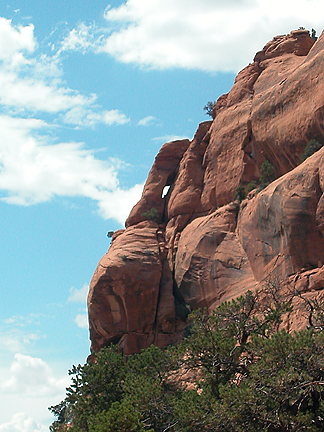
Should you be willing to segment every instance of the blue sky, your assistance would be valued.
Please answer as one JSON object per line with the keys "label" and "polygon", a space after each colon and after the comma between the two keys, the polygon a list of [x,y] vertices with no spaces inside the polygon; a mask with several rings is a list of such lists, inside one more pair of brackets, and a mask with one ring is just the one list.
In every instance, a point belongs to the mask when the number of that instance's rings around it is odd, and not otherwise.
{"label": "blue sky", "polygon": [[192,138],[199,122],[207,120],[202,106],[230,90],[237,72],[251,61],[255,53],[275,35],[287,33],[301,26],[321,32],[324,27],[324,7],[321,0],[272,1],[270,11],[268,2],[260,0],[138,0],[118,1],[4,0],[0,5],[0,283],[3,298],[0,319],[0,432],[45,432],[53,419],[47,408],[63,399],[68,382],[67,371],[73,364],[84,363],[89,351],[86,305],[88,285],[99,260],[109,247],[107,232],[122,227],[127,214],[138,199],[155,155],[164,142],[181,137]]}

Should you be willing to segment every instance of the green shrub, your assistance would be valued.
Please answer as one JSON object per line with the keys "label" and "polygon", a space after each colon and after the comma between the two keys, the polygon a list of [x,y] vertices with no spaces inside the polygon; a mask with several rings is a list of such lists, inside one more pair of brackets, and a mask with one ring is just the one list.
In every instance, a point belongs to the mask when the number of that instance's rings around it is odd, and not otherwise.
{"label": "green shrub", "polygon": [[324,145],[315,140],[316,139],[312,139],[310,140],[309,140],[304,150],[304,151],[300,157],[301,162],[305,161],[308,157],[312,155],[322,147]]}
{"label": "green shrub", "polygon": [[243,185],[239,185],[236,190],[234,197],[234,200],[238,200],[240,203],[246,198],[246,194],[245,189]]}
{"label": "green shrub", "polygon": [[68,389],[66,399],[50,409],[57,419],[49,429],[53,432],[252,432],[266,431],[271,432],[324,431],[324,301],[305,299],[302,294],[295,294],[304,302],[309,314],[309,328],[298,332],[290,333],[280,329],[284,314],[292,312],[294,303],[293,296],[285,297],[280,296],[280,286],[269,283],[264,290],[256,293],[249,292],[234,300],[223,303],[208,315],[205,310],[195,311],[190,316],[187,337],[177,346],[162,350],[154,346],[130,357],[126,361],[115,346],[104,348],[96,355],[96,362],[71,368],[72,384]]}
{"label": "green shrub", "polygon": [[[97,415],[100,412],[109,410],[113,403],[121,401],[123,393],[123,385],[126,370],[122,354],[118,351],[118,347],[111,345],[110,347],[104,348],[97,354],[95,363],[87,363],[84,365],[73,366],[69,373],[72,378],[72,384],[67,390],[67,395],[65,400],[58,405],[50,407],[51,412],[59,419],[49,428],[51,432],[68,430],[74,432],[88,431],[90,419]],[[74,424],[72,428],[68,427],[70,423]],[[66,425],[67,429],[62,428]]]}
{"label": "green shrub", "polygon": [[252,190],[256,189],[257,185],[256,181],[252,180],[252,181],[248,183],[247,188],[247,193],[251,192]]}
{"label": "green shrub", "polygon": [[253,354],[258,357],[258,361],[253,362],[249,368],[249,378],[242,381],[240,386],[233,386],[223,393],[225,405],[231,404],[236,409],[230,411],[230,420],[234,431],[290,431],[324,431],[322,379],[324,379],[323,336],[308,330],[303,330],[297,333],[290,334],[284,331],[276,332],[269,338],[254,338],[251,347]]}
{"label": "green shrub", "polygon": [[133,407],[129,401],[125,400],[121,402],[123,403],[117,402],[112,403],[108,411],[103,411],[98,414],[93,418],[91,419],[89,427],[89,432],[143,432],[147,431],[142,422],[140,413]]}
{"label": "green shrub", "polygon": [[261,165],[260,172],[261,176],[260,177],[260,184],[261,188],[263,188],[270,184],[275,178],[275,169],[273,165],[267,160]]}
{"label": "green shrub", "polygon": [[149,211],[142,213],[142,215],[141,216],[148,220],[152,220],[157,222],[159,219],[159,214],[158,210],[154,207],[152,207]]}

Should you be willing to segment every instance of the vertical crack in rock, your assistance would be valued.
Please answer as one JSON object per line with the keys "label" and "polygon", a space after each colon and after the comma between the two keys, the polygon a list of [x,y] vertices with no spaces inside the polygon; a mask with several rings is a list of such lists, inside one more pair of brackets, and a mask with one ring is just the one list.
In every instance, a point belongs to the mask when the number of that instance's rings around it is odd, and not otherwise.
{"label": "vertical crack in rock", "polygon": [[159,316],[159,311],[161,307],[162,287],[164,271],[166,253],[165,252],[165,240],[164,235],[160,227],[158,227],[156,231],[156,238],[159,249],[159,254],[162,267],[161,275],[159,283],[158,296],[157,300],[155,316],[153,326],[154,338],[154,342],[156,342],[159,329],[159,324],[158,320]]}
{"label": "vertical crack in rock", "polygon": [[190,141],[187,139],[170,142],[165,144],[164,144],[156,157],[145,184],[140,201],[135,205],[126,221],[126,227],[134,225],[146,219],[151,215],[156,214],[155,220],[161,222],[163,216],[165,205],[165,198],[162,198],[163,189],[174,177],[183,155],[190,145]]}

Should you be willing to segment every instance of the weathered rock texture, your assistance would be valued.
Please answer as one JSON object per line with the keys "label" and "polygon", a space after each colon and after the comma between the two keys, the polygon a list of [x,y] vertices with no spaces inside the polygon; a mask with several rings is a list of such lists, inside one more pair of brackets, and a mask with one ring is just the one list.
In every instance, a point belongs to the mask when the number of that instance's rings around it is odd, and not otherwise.
{"label": "weathered rock texture", "polygon": [[[100,262],[91,282],[88,304],[92,348],[96,351],[110,342],[118,342],[126,354],[138,351],[152,343],[162,346],[176,342],[182,337],[188,312],[194,308],[207,307],[210,311],[221,302],[257,288],[268,278],[275,277],[292,284],[308,295],[314,295],[324,288],[324,147],[299,166],[300,156],[308,141],[313,138],[324,144],[324,34],[315,42],[304,29],[274,38],[256,55],[254,62],[239,73],[230,92],[220,97],[213,108],[213,121],[200,124],[193,141],[183,140],[165,144],[157,156],[148,177],[141,199],[131,212],[126,222],[126,229],[115,232],[110,249]],[[251,193],[243,203],[232,202],[238,185],[245,186],[253,180],[259,184],[261,164],[267,160],[275,167],[276,180],[260,193]],[[301,312],[295,319],[295,325],[302,325],[303,317]],[[170,186],[167,196],[163,196],[164,186]]]}

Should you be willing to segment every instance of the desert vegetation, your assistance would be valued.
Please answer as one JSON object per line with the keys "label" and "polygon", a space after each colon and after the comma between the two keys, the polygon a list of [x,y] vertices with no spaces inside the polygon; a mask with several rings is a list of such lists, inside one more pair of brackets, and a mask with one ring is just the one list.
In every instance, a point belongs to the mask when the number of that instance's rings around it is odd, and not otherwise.
{"label": "desert vegetation", "polygon": [[214,101],[208,101],[206,105],[204,107],[205,114],[211,117],[213,117],[213,108],[216,102]]}
{"label": "desert vegetation", "polygon": [[312,140],[309,140],[303,152],[300,157],[301,162],[305,161],[306,159],[317,151],[321,148],[322,148],[323,144],[314,139],[310,139]]}
{"label": "desert vegetation", "polygon": [[[283,295],[277,285],[269,281],[263,290],[255,293],[249,292],[237,299],[222,304],[212,313],[208,315],[205,310],[194,311],[189,317],[186,338],[178,345],[162,350],[154,346],[125,359],[115,344],[104,348],[90,361],[84,365],[73,366],[70,372],[72,382],[63,401],[50,409],[57,418],[50,428],[51,432],[145,432],[181,432],[222,431],[227,432],[266,431],[273,432],[296,431],[324,431],[324,324],[323,303],[304,299],[302,294],[289,292]],[[308,328],[292,333],[282,326],[283,318],[293,311],[295,298],[303,300],[309,323]]]}
{"label": "desert vegetation", "polygon": [[158,221],[159,217],[159,213],[157,209],[154,207],[151,208],[151,209],[143,213],[142,212],[142,216],[145,220],[149,220]]}
{"label": "desert vegetation", "polygon": [[273,165],[267,160],[263,162],[260,168],[260,172],[259,187],[254,179],[247,184],[246,188],[241,184],[237,187],[234,196],[234,200],[238,200],[241,203],[246,197],[248,193],[255,189],[259,192],[271,183],[275,178],[275,169]]}

